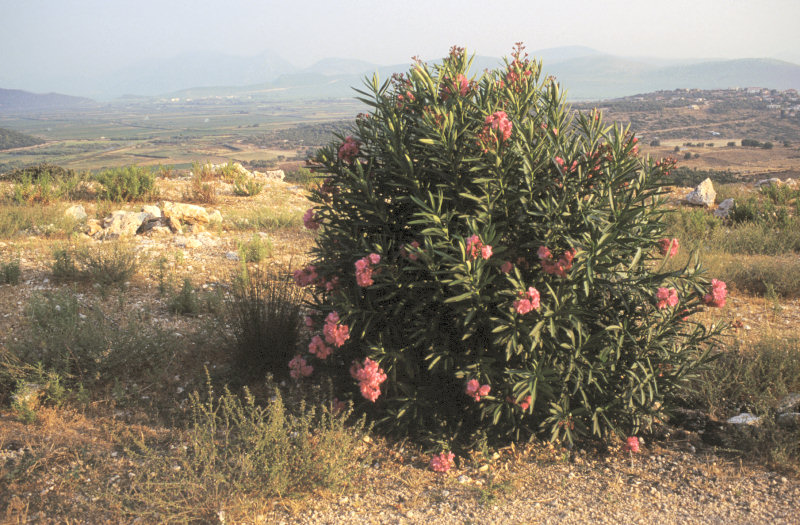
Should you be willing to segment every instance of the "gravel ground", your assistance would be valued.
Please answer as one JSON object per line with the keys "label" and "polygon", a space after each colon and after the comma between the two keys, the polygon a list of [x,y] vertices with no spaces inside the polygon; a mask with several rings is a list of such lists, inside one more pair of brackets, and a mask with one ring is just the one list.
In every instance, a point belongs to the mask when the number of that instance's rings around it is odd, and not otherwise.
{"label": "gravel ground", "polygon": [[530,454],[512,453],[484,471],[469,468],[455,469],[445,474],[430,473],[421,462],[406,464],[395,461],[374,465],[357,485],[362,489],[305,504],[301,510],[278,510],[269,516],[263,516],[266,523],[301,524],[430,524],[617,523],[667,524],[760,523],[783,524],[800,523],[800,483],[795,479],[754,466],[743,465],[713,454],[665,448],[656,445],[631,458],[620,452],[605,454],[567,453],[543,445]]}

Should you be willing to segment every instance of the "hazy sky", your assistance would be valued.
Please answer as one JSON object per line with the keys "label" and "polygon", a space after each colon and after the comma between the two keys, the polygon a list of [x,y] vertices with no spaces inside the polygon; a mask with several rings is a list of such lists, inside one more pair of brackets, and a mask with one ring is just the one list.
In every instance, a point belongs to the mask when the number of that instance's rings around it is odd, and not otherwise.
{"label": "hazy sky", "polygon": [[24,88],[34,80],[53,79],[78,70],[92,76],[137,62],[195,51],[211,51],[250,56],[269,50],[302,67],[324,57],[356,58],[381,64],[408,63],[414,54],[428,60],[444,55],[452,44],[460,44],[481,55],[505,56],[516,41],[524,41],[529,50],[569,45],[585,45],[611,54],[668,57],[784,57],[800,62],[800,0],[791,0],[527,0],[392,1],[372,0],[229,0],[216,2],[207,0],[0,0],[0,87]]}

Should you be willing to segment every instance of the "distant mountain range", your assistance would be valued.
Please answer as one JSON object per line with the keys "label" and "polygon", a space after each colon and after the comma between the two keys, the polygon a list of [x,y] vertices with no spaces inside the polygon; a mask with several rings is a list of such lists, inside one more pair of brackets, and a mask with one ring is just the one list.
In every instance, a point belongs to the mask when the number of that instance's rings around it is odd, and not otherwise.
{"label": "distant mountain range", "polygon": [[[409,64],[382,66],[358,60],[335,58],[324,59],[307,68],[299,69],[271,52],[249,57],[197,53],[133,66],[101,79],[87,80],[87,94],[106,100],[128,93],[127,100],[142,97],[193,99],[212,97],[243,97],[256,100],[273,101],[305,99],[353,98],[353,87],[362,87],[364,77],[377,73],[383,81],[393,73],[408,71]],[[783,90],[790,88],[800,89],[800,64],[770,58],[757,58],[730,60],[670,60],[647,57],[621,57],[580,46],[571,46],[532,51],[530,56],[542,60],[545,74],[555,76],[572,100],[608,99],[661,90],[680,88],[708,89],[757,86]],[[17,90],[0,90],[0,112],[15,108],[39,109],[78,106],[92,103],[87,99],[54,94],[37,95]],[[484,69],[502,65],[501,58],[476,56],[471,71],[477,76]]]}

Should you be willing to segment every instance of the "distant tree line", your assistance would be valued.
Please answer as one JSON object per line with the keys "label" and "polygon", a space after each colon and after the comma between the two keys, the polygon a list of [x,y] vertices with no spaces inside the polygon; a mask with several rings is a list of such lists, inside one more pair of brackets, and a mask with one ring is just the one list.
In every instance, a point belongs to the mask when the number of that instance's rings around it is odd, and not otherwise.
{"label": "distant tree line", "polygon": [[750,139],[742,139],[741,142],[742,147],[757,147],[765,149],[773,149],[773,143],[768,141],[763,143],[756,140]]}

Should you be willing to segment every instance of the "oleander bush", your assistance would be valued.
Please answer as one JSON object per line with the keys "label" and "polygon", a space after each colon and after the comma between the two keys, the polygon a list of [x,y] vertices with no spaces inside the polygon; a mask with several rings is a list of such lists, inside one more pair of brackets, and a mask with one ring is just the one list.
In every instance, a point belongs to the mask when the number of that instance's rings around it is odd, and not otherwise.
{"label": "oleander bush", "polygon": [[311,373],[307,367],[330,374],[338,386],[388,430],[440,443],[519,439],[541,432],[556,440],[633,434],[660,415],[672,393],[684,386],[707,358],[722,329],[691,321],[693,314],[707,305],[724,306],[725,283],[706,280],[696,257],[679,270],[665,270],[666,259],[677,252],[679,242],[666,239],[662,196],[674,162],[639,157],[637,140],[628,130],[606,125],[597,111],[572,116],[558,84],[517,47],[506,67],[469,79],[469,58],[456,47],[440,66],[416,63],[409,72],[382,84],[374,77],[361,94],[372,111],[357,118],[351,135],[318,151],[314,167],[323,180],[304,219],[306,226],[319,231],[310,266],[294,273],[298,284],[312,286],[314,313],[307,322],[316,332],[309,345],[309,354],[291,360],[292,375],[300,380]]}

